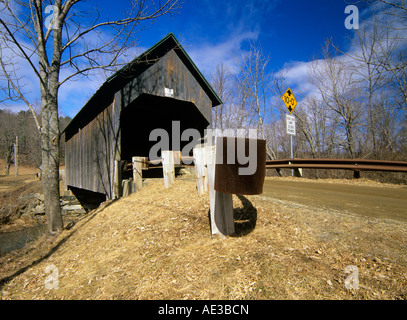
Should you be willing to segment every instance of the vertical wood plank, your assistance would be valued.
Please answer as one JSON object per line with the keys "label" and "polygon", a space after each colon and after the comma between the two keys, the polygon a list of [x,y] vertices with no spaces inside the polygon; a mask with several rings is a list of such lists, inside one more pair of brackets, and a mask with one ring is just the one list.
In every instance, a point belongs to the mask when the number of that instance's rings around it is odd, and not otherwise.
{"label": "vertical wood plank", "polygon": [[162,156],[163,172],[164,182],[165,188],[168,188],[174,183],[175,179],[174,160],[173,151],[162,151]]}
{"label": "vertical wood plank", "polygon": [[216,234],[221,236],[230,235],[234,233],[235,231],[233,213],[233,201],[232,194],[228,194],[215,191],[214,186],[215,182],[216,150],[216,146],[212,146],[210,147],[206,147],[206,162],[208,174],[208,183],[210,203],[210,209],[211,231],[212,235]]}
{"label": "vertical wood plank", "polygon": [[140,191],[142,188],[142,174],[143,164],[147,161],[145,160],[149,158],[143,157],[132,157],[133,178],[134,188],[134,192]]}
{"label": "vertical wood plank", "polygon": [[195,172],[197,179],[197,185],[198,195],[201,195],[208,191],[208,185],[207,172],[205,154],[205,148],[199,147],[197,147],[193,149],[193,153],[195,168]]}
{"label": "vertical wood plank", "polygon": [[122,180],[122,196],[125,197],[133,193],[133,182],[131,178],[129,179]]}
{"label": "vertical wood plank", "polygon": [[115,160],[114,163],[114,171],[113,190],[113,198],[120,198],[121,194],[120,190],[121,188],[121,167],[120,162],[119,160]]}
{"label": "vertical wood plank", "polygon": [[182,156],[181,151],[173,151],[174,162],[174,166],[177,167],[182,167]]}
{"label": "vertical wood plank", "polygon": [[209,147],[205,147],[205,155],[206,159],[205,162],[207,166],[208,178],[208,188],[210,204],[210,217],[211,231],[212,235],[217,234],[222,236],[222,234],[217,227],[215,220],[215,194],[216,192],[214,188],[215,161],[215,146],[211,146]]}

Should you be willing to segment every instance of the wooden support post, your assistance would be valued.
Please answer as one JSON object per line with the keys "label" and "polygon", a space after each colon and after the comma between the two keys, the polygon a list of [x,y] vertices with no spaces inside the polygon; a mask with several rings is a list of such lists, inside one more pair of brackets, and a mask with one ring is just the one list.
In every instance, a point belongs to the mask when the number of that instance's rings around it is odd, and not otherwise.
{"label": "wooden support post", "polygon": [[302,168],[294,168],[294,176],[297,177],[302,177]]}
{"label": "wooden support post", "polygon": [[133,192],[133,182],[132,178],[127,179],[123,180],[122,181],[122,196],[125,197],[129,195]]}
{"label": "wooden support post", "polygon": [[195,168],[195,172],[197,179],[197,185],[198,195],[202,195],[208,191],[208,187],[207,172],[205,157],[205,148],[199,147],[197,147],[193,149],[193,153]]}
{"label": "wooden support post", "polygon": [[114,172],[113,191],[114,191],[113,195],[113,199],[118,198],[120,198],[121,194],[121,161],[119,160],[115,160],[114,163]]}
{"label": "wooden support post", "polygon": [[233,213],[233,201],[232,194],[229,194],[215,191],[214,187],[215,183],[216,150],[215,145],[210,147],[205,147],[206,161],[207,168],[208,174],[208,183],[210,203],[210,215],[211,231],[212,235],[216,234],[221,236],[230,235],[234,233],[235,231]]}
{"label": "wooden support post", "polygon": [[163,173],[165,188],[168,188],[174,183],[175,179],[174,160],[173,151],[162,151],[162,155]]}
{"label": "wooden support post", "polygon": [[132,157],[133,177],[134,188],[134,192],[140,191],[142,188],[142,170],[146,168],[147,167],[148,169],[148,158],[146,157]]}
{"label": "wooden support post", "polygon": [[173,151],[174,162],[174,166],[177,167],[182,167],[182,156],[181,151]]}
{"label": "wooden support post", "polygon": [[16,142],[14,144],[14,160],[15,172],[15,176],[19,175],[18,174],[18,136],[16,136]]}

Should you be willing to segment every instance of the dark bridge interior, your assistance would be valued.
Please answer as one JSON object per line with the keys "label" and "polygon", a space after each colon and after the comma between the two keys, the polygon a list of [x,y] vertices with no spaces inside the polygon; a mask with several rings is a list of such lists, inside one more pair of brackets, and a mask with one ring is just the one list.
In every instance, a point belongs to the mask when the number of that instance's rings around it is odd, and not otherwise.
{"label": "dark bridge interior", "polygon": [[[190,136],[187,141],[180,141],[180,148],[172,145],[173,127],[173,121],[180,121],[180,136],[185,129],[192,128],[197,129],[203,138],[204,130],[208,127],[209,123],[196,107],[194,103],[168,98],[144,94],[142,94],[124,109],[121,113],[120,121],[121,129],[121,160],[127,160],[130,164],[132,156],[148,157],[151,148],[161,141],[161,137],[156,140],[150,141],[150,134],[154,129],[161,128],[168,132],[169,142],[169,150],[181,151],[183,147],[191,142],[192,138]],[[161,157],[161,151],[156,154]],[[192,155],[192,147],[189,155]],[[175,137],[178,135],[175,130]]]}

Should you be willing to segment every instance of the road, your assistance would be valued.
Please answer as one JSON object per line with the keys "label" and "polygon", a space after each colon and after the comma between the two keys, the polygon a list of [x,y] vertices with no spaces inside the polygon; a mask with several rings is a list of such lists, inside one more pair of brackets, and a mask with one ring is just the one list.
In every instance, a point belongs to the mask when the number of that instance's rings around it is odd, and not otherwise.
{"label": "road", "polygon": [[377,218],[387,218],[407,222],[407,186],[389,186],[377,184],[373,185],[363,185],[348,183],[339,183],[313,182],[308,180],[277,178],[267,178],[264,184],[263,192],[263,196],[281,200],[294,202],[321,209],[330,209]]}

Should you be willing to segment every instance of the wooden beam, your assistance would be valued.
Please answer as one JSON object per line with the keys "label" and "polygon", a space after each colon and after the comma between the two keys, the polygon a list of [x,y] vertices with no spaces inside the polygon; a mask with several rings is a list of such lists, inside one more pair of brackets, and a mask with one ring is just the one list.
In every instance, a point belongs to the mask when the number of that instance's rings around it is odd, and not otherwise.
{"label": "wooden beam", "polygon": [[205,147],[206,163],[208,174],[208,184],[210,203],[210,215],[211,231],[212,235],[219,235],[223,237],[226,235],[230,235],[235,232],[233,212],[233,201],[232,194],[229,194],[215,191],[214,187],[215,183],[216,148],[214,145],[209,147]]}
{"label": "wooden beam", "polygon": [[207,192],[208,192],[208,186],[207,171],[205,157],[205,148],[201,147],[196,147],[193,149],[193,153],[195,168],[195,172],[197,179],[197,185],[198,195],[201,195]]}
{"label": "wooden beam", "polygon": [[172,151],[166,150],[168,151],[162,151],[163,174],[164,180],[165,188],[168,188],[174,183],[175,179],[174,160],[174,156],[173,151]]}
{"label": "wooden beam", "polygon": [[133,182],[132,178],[130,178],[128,179],[122,180],[122,196],[125,197],[133,193]]}
{"label": "wooden beam", "polygon": [[133,178],[134,188],[134,192],[140,191],[142,188],[142,172],[143,168],[148,168],[148,158],[146,157],[132,157]]}
{"label": "wooden beam", "polygon": [[174,166],[177,167],[182,167],[182,158],[181,151],[173,151],[174,162]]}
{"label": "wooden beam", "polygon": [[113,191],[114,191],[113,195],[113,199],[120,198],[121,194],[121,164],[120,160],[115,160],[114,163],[114,172]]}

